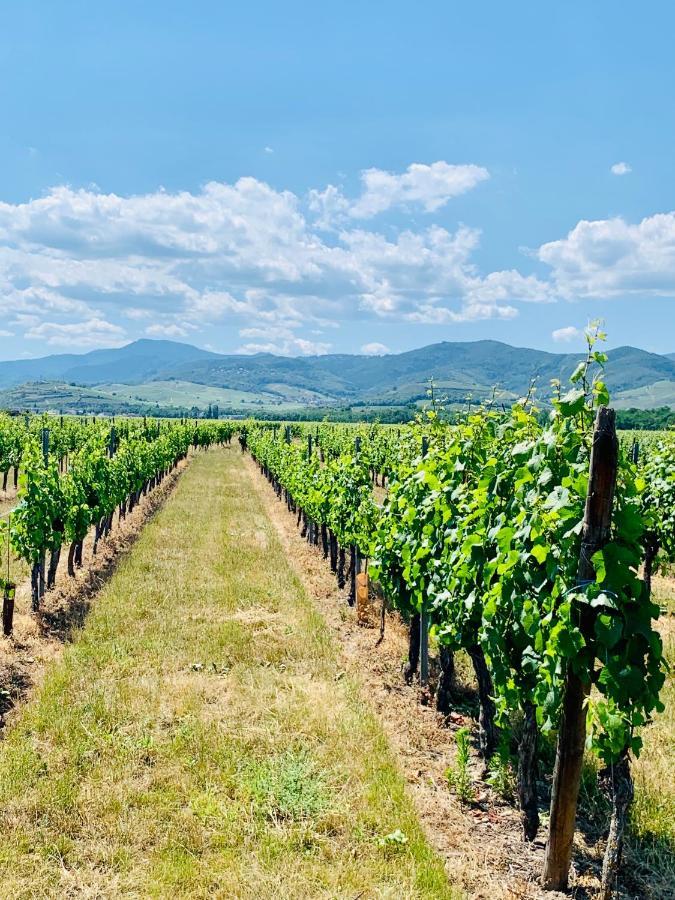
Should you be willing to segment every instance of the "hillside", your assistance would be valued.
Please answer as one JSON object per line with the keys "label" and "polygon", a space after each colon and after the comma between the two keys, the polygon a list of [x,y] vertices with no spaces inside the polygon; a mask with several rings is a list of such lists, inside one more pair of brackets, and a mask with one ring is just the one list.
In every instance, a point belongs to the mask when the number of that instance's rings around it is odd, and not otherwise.
{"label": "hillside", "polygon": [[[177,342],[141,340],[121,348],[0,363],[0,403],[4,406],[44,406],[40,395],[63,394],[61,408],[71,408],[77,397],[107,410],[146,408],[151,405],[182,409],[216,403],[224,407],[311,405],[360,403],[399,405],[423,399],[430,376],[450,401],[462,401],[468,396],[478,399],[498,388],[503,399],[520,396],[534,379],[541,393],[546,393],[552,377],[565,381],[580,359],[579,354],[559,354],[513,346],[496,341],[442,342],[402,353],[376,357],[342,354],[295,358],[261,354],[251,356],[218,354]],[[630,347],[621,347],[610,351],[605,380],[620,405],[650,406],[675,403],[675,359]]]}
{"label": "hillside", "polygon": [[139,340],[120,348],[97,350],[84,354],[63,354],[34,359],[0,362],[0,389],[29,382],[50,381],[91,385],[121,380],[130,383],[154,380],[161,373],[188,362],[217,357],[218,355],[183,343],[155,340]]}

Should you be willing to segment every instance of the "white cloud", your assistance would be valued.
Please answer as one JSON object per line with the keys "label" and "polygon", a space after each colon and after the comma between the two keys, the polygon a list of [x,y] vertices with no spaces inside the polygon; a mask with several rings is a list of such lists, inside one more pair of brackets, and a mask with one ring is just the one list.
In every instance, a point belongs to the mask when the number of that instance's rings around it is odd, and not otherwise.
{"label": "white cloud", "polygon": [[124,329],[97,318],[84,321],[65,324],[46,321],[29,328],[25,333],[25,337],[42,341],[49,346],[64,347],[75,347],[79,349],[89,349],[97,347],[110,347],[123,345],[126,341]]}
{"label": "white cloud", "polygon": [[0,337],[11,337],[13,336],[13,332],[4,329],[0,329]]}
{"label": "white cloud", "polygon": [[365,170],[362,174],[363,193],[350,210],[350,215],[356,218],[368,218],[398,205],[419,204],[427,212],[433,212],[443,206],[452,198],[468,191],[490,176],[485,168],[475,165],[452,165],[440,160],[430,165],[414,163],[402,174],[398,175],[375,168]]}
{"label": "white cloud", "polygon": [[339,188],[329,184],[323,191],[314,189],[309,192],[308,204],[310,211],[315,214],[314,224],[321,229],[330,230],[336,225],[345,221],[349,213],[350,203]]}
{"label": "white cloud", "polygon": [[153,338],[167,338],[171,339],[188,337],[189,329],[176,323],[164,324],[156,323],[149,326],[145,330],[146,335]]}
{"label": "white cloud", "polygon": [[370,342],[372,343],[367,343],[361,346],[361,353],[368,356],[379,356],[387,354],[391,352],[389,347],[382,343],[376,342]]}
{"label": "white cloud", "polygon": [[132,307],[121,309],[121,314],[125,317],[134,321],[142,321],[152,317],[152,311],[147,309]]}
{"label": "white cloud", "polygon": [[659,213],[634,224],[620,218],[578,222],[566,236],[540,246],[532,255],[550,271],[534,275],[514,269],[482,272],[475,261],[481,240],[480,229],[461,225],[453,230],[431,223],[423,227],[396,227],[390,221],[377,228],[355,219],[354,210],[365,218],[385,204],[415,205],[434,210],[465,183],[444,164],[410,166],[402,176],[364,177],[364,191],[355,202],[331,186],[304,199],[248,177],[231,184],[211,182],[195,193],[158,191],[129,197],[61,187],[25,204],[0,203],[0,300],[5,328],[50,346],[100,347],[143,334],[166,337],[212,337],[217,327],[242,335],[242,351],[317,354],[331,349],[326,334],[345,321],[367,323],[377,320],[444,325],[517,316],[521,305],[567,299],[658,296],[675,296],[675,213]]}
{"label": "white cloud", "polygon": [[264,151],[267,154],[272,154],[274,153],[274,149],[273,148],[269,146],[265,146]]}
{"label": "white cloud", "polygon": [[566,326],[553,330],[551,334],[552,337],[555,342],[563,343],[567,343],[578,340],[584,337],[584,331],[574,326]]}
{"label": "white cloud", "polygon": [[318,227],[327,228],[350,217],[354,219],[367,219],[396,207],[407,207],[418,206],[428,213],[434,212],[447,204],[449,200],[470,190],[490,177],[487,169],[473,164],[453,165],[441,160],[429,165],[418,163],[411,164],[404,173],[396,174],[375,168],[365,170],[361,173],[362,193],[355,201],[347,199],[340,188],[330,184],[324,191],[312,190],[309,195],[309,206],[311,211],[317,214]]}
{"label": "white cloud", "polygon": [[632,295],[673,296],[675,292],[675,213],[664,213],[645,218],[637,224],[630,224],[620,218],[591,221],[582,220],[562,239],[542,245],[537,252],[538,258],[552,268],[552,279],[556,293],[569,299],[584,297],[607,298]]}
{"label": "white cloud", "polygon": [[268,328],[252,327],[240,330],[240,337],[254,339],[240,346],[237,352],[245,354],[266,353],[288,356],[300,356],[321,355],[327,353],[330,349],[330,343],[313,341],[299,337],[289,328]]}
{"label": "white cloud", "polygon": [[631,166],[627,163],[622,161],[616,163],[611,166],[611,173],[618,176],[629,174],[632,170]]}
{"label": "white cloud", "polygon": [[[388,228],[386,234],[353,225],[352,206],[336,188],[311,194],[308,203],[289,191],[277,191],[255,178],[241,178],[234,185],[212,182],[196,193],[159,191],[128,197],[60,186],[38,199],[21,204],[0,203],[0,295],[7,320],[16,319],[32,338],[53,344],[74,337],[82,322],[105,323],[81,339],[91,345],[127,332],[179,337],[223,323],[237,330],[257,326],[277,335],[248,340],[242,350],[277,349],[295,353],[321,353],[330,346],[321,333],[347,319],[387,318],[396,321],[444,323],[516,315],[516,303],[551,300],[549,284],[513,270],[481,274],[472,259],[481,239],[479,230],[462,226],[453,232],[434,224],[421,230]],[[361,216],[387,205],[416,203],[431,211],[488,174],[478,168],[437,163],[432,166],[413,165],[400,177],[372,170],[364,174],[364,192],[354,205]],[[343,216],[343,226],[328,239],[309,216],[323,211],[330,218]]]}

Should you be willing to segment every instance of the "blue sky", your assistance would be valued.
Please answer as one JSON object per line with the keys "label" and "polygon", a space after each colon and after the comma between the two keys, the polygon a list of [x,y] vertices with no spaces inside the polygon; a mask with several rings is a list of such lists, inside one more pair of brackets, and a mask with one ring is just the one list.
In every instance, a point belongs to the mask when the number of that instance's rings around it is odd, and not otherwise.
{"label": "blue sky", "polygon": [[38,2],[4,5],[0,43],[0,358],[92,349],[144,337],[171,337],[225,352],[267,350],[290,353],[398,351],[438,340],[496,339],[554,350],[579,349],[579,329],[595,316],[604,318],[612,345],[630,343],[657,352],[675,352],[675,208],[673,171],[675,66],[671,48],[675,12],[670,4],[569,3],[552,8],[540,3],[318,3]]}

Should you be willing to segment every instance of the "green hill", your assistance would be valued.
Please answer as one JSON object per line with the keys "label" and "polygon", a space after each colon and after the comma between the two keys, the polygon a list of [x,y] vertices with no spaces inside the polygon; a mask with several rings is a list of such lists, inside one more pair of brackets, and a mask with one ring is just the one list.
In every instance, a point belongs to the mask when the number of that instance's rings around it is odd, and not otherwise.
{"label": "green hill", "polygon": [[[467,395],[479,400],[497,387],[505,400],[524,394],[534,380],[542,397],[547,395],[551,378],[567,379],[581,358],[578,354],[560,354],[511,346],[497,341],[443,342],[402,353],[376,357],[342,354],[295,358],[261,354],[251,356],[217,354],[177,342],[142,340],[118,349],[93,351],[87,354],[50,356],[42,359],[0,362],[0,405],[23,407],[62,399],[65,407],[81,402],[99,403],[112,410],[123,406],[137,408],[157,405],[183,409],[216,403],[222,407],[283,406],[360,403],[393,405],[408,404],[424,397],[430,376],[451,401],[463,402]],[[623,347],[610,351],[605,380],[619,405],[645,407],[675,404],[675,359],[630,347]]]}

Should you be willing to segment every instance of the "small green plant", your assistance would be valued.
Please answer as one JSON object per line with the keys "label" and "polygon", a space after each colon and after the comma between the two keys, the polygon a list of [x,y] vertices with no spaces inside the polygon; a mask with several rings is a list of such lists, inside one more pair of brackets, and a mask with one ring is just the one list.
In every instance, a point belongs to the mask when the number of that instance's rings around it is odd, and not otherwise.
{"label": "small green plant", "polygon": [[318,817],[328,807],[328,797],[324,780],[316,765],[309,755],[303,751],[295,752],[290,750],[278,756],[252,766],[247,780],[256,805],[267,818],[279,821],[283,820],[296,821]]}
{"label": "small green plant", "polygon": [[379,838],[377,842],[379,847],[386,848],[398,848],[408,844],[408,839],[404,832],[397,828],[396,830],[386,835]]}
{"label": "small green plant", "polygon": [[454,790],[462,803],[470,803],[474,798],[474,789],[469,770],[470,751],[469,744],[469,730],[465,726],[456,732],[455,739],[457,750],[455,765],[448,768],[446,775],[450,788]]}
{"label": "small green plant", "polygon": [[498,749],[489,762],[488,767],[488,775],[486,780],[495,792],[505,800],[509,802],[513,801],[515,794],[515,779],[507,742],[502,741]]}

